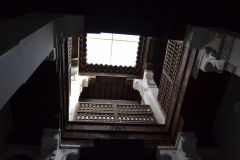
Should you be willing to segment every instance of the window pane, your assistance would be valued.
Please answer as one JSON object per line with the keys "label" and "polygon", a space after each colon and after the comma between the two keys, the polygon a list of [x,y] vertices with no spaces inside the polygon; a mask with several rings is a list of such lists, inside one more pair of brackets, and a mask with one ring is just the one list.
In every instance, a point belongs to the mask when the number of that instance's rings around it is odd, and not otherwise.
{"label": "window pane", "polygon": [[139,39],[139,36],[130,35],[118,34],[113,34],[113,38],[114,40],[118,40],[133,41],[137,41],[138,43]]}
{"label": "window pane", "polygon": [[138,48],[138,42],[133,42],[117,41],[113,41],[112,52],[112,63],[110,64],[115,65],[130,66],[134,67],[136,64],[136,59]]}
{"label": "window pane", "polygon": [[111,40],[92,39],[91,39],[87,39],[87,63],[100,64],[106,64],[110,65],[110,61],[111,47]]}
{"label": "window pane", "polygon": [[112,34],[110,33],[106,33],[96,34],[92,34],[88,33],[87,36],[87,38],[93,38],[106,39],[112,39]]}

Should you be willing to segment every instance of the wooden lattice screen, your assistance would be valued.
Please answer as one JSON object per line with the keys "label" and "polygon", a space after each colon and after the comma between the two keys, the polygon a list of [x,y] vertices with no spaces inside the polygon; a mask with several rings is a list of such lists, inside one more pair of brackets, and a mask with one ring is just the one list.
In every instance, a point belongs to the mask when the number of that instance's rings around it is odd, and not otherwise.
{"label": "wooden lattice screen", "polygon": [[183,43],[182,41],[170,40],[169,39],[167,47],[166,52],[163,69],[159,87],[158,100],[164,110],[167,116],[169,109],[170,103],[175,81],[179,67],[181,63],[181,60],[183,52]]}
{"label": "wooden lattice screen", "polygon": [[123,104],[103,104],[79,102],[77,107],[75,111],[74,120],[80,122],[85,122],[106,123],[111,123],[130,124],[157,124],[156,120],[151,109],[149,105],[143,105]]}

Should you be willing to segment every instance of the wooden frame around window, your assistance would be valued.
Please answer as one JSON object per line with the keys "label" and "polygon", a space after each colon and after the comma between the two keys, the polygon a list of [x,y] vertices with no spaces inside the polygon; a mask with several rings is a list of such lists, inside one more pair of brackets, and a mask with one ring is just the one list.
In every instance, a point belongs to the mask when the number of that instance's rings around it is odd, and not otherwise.
{"label": "wooden frame around window", "polygon": [[137,55],[136,65],[135,67],[119,66],[108,65],[94,64],[88,64],[87,61],[87,40],[86,38],[87,34],[83,35],[85,36],[80,37],[79,65],[79,72],[80,74],[95,73],[102,73],[119,74],[123,74],[131,76],[138,76],[136,77],[142,76],[143,72],[144,57],[146,45],[146,41],[147,37],[140,36],[139,41],[139,43]]}

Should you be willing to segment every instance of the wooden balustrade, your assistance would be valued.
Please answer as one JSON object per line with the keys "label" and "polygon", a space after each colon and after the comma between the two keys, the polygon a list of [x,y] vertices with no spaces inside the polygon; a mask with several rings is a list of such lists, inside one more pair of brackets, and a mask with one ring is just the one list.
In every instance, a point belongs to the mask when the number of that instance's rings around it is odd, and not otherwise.
{"label": "wooden balustrade", "polygon": [[80,122],[87,122],[92,123],[90,122],[99,123],[110,123],[131,124],[157,124],[156,120],[150,106],[149,105],[129,104],[104,104],[79,102],[77,106],[75,111],[74,120]]}

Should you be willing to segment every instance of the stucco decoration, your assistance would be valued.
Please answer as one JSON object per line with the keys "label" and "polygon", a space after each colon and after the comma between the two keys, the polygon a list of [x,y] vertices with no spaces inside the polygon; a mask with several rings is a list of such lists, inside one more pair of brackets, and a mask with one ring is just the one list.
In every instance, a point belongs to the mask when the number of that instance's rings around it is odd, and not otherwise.
{"label": "stucco decoration", "polygon": [[144,103],[144,104],[149,105],[150,105],[153,112],[155,116],[158,123],[161,124],[165,124],[166,115],[165,114],[162,107],[160,105],[157,100],[157,97],[159,90],[153,78],[154,76],[154,75],[153,71],[149,70],[145,70],[144,73],[143,79],[134,79],[133,82],[133,88],[136,90],[138,90],[141,96]]}
{"label": "stucco decoration", "polygon": [[148,88],[144,86],[144,84],[143,80],[139,79],[134,79],[133,84],[133,88],[136,90],[138,90],[142,98],[143,96],[144,98],[144,92],[148,90]]}
{"label": "stucco decoration", "polygon": [[[234,72],[235,68],[235,66],[228,61],[232,50],[235,38],[229,35],[212,30],[210,30],[206,28],[204,32],[207,36],[203,38],[199,35],[202,33],[197,30],[198,29],[194,30],[194,28],[189,34],[189,36],[193,34],[194,40],[192,41],[192,45],[188,46],[191,48],[195,48],[199,50],[198,55],[195,61],[195,65],[193,71],[193,77],[197,77],[199,69],[200,69],[205,72],[216,72],[221,73],[224,71],[228,71],[232,73]],[[202,45],[200,47],[200,45],[196,47],[196,41],[200,41],[198,43]]]}
{"label": "stucco decoration", "polygon": [[146,83],[147,81],[147,83],[150,88],[154,88],[157,87],[157,86],[154,80],[154,74],[152,70],[145,70],[144,73],[143,79]]}
{"label": "stucco decoration", "polygon": [[190,133],[186,133],[180,132],[177,140],[175,146],[159,146],[158,149],[158,159],[160,160],[164,159],[179,160],[201,160],[199,156],[197,154],[197,149],[196,144],[197,140],[193,133],[189,132]]}
{"label": "stucco decoration", "polygon": [[72,68],[73,74],[72,72],[71,81],[71,95],[69,97],[69,120],[72,121],[73,119],[73,117],[76,105],[83,89],[83,87],[88,87],[88,83],[90,78],[96,78],[93,76],[79,76],[78,73],[78,67],[74,68]]}
{"label": "stucco decoration", "polygon": [[202,70],[206,72],[213,71],[221,73],[222,71],[226,70],[230,72],[233,72],[234,70],[234,66],[228,63],[228,59],[231,52],[232,46],[233,46],[234,38],[230,36],[221,34],[220,33],[212,32],[211,38],[208,44],[204,47],[203,52],[200,52],[203,54],[202,57],[200,68]]}

